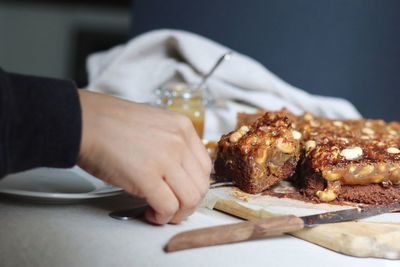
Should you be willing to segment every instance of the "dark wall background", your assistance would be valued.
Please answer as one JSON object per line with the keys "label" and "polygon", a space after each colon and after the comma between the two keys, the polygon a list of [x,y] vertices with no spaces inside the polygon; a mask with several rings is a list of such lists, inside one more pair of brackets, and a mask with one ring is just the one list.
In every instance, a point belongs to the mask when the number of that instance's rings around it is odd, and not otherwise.
{"label": "dark wall background", "polygon": [[400,120],[400,1],[392,0],[253,0],[249,1],[237,0],[210,0],[198,1],[176,0],[136,0],[133,6],[133,15],[132,36],[157,28],[174,28],[192,31],[206,36],[257,59],[272,71],[287,81],[312,93],[344,97],[353,102],[366,117],[380,117],[389,120]]}

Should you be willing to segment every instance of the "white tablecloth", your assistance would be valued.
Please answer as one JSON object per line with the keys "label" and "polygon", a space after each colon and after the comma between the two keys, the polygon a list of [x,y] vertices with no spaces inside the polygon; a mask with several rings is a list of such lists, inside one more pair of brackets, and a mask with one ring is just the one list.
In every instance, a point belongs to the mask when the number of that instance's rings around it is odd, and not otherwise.
{"label": "white tablecloth", "polygon": [[29,204],[0,197],[0,266],[4,267],[13,266],[38,266],[42,267],[71,266],[169,266],[173,267],[186,266],[299,266],[337,267],[354,266],[372,267],[387,266],[400,266],[397,261],[374,259],[361,259],[347,256],[336,253],[307,242],[288,236],[248,242],[190,250],[168,254],[164,252],[162,248],[173,234],[189,229],[237,221],[239,220],[212,210],[201,209],[180,225],[152,226],[141,220],[119,221],[111,218],[107,215],[111,210],[131,207],[141,201],[122,195],[79,204],[59,205]]}

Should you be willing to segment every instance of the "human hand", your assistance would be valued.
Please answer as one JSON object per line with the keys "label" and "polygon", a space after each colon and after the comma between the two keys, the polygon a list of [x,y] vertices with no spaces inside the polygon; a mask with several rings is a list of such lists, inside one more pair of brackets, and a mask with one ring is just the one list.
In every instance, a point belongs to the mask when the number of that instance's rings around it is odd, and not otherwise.
{"label": "human hand", "polygon": [[155,224],[178,223],[193,213],[208,190],[211,167],[211,161],[190,120],[181,114],[119,99],[110,96],[83,90],[79,90],[80,99],[82,108],[82,125],[83,129],[79,161],[78,165],[93,175],[109,183],[122,188],[130,194],[145,198],[151,208],[146,211],[146,217],[148,221]]}

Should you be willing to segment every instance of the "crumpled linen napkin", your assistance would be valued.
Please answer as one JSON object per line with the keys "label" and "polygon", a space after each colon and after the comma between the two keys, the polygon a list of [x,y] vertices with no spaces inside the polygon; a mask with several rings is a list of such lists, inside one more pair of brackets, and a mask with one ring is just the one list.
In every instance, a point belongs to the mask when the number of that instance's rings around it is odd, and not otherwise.
{"label": "crumpled linen napkin", "polygon": [[[108,51],[96,53],[89,56],[87,62],[87,68],[89,76],[88,90],[106,93],[126,99],[138,102],[154,102],[156,97],[154,91],[166,83],[172,81],[182,81],[190,83],[198,83],[204,74],[208,72],[220,56],[231,49],[206,38],[193,33],[177,30],[162,29],[148,32],[134,38],[125,44],[114,47]],[[233,129],[235,124],[237,111],[250,110],[242,105],[236,104],[236,100],[261,108],[272,110],[277,110],[286,107],[296,114],[309,111],[318,115],[339,119],[348,118],[357,118],[361,116],[354,106],[346,100],[338,98],[312,95],[287,83],[275,75],[255,60],[238,52],[234,52],[230,60],[222,64],[210,78],[207,83],[211,93],[212,98],[226,100],[228,104],[223,108],[208,108],[206,114],[205,138],[212,139],[218,139],[221,134]]]}

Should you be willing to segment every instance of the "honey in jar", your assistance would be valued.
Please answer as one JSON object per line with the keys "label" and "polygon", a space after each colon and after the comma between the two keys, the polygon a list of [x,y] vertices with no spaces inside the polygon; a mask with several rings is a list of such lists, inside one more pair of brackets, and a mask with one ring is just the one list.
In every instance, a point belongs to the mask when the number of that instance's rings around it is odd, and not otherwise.
{"label": "honey in jar", "polygon": [[169,110],[175,111],[183,114],[190,118],[200,138],[202,138],[204,133],[205,113],[205,106],[204,89],[197,86],[184,83],[170,83],[163,87],[157,91],[158,97],[158,105]]}

